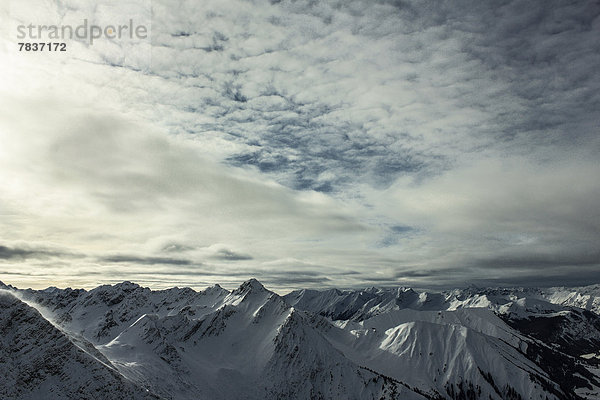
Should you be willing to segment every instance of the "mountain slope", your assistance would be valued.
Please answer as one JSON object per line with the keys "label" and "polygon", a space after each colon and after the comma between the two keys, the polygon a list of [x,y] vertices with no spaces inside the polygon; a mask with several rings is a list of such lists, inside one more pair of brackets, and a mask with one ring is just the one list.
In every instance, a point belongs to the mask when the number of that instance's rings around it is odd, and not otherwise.
{"label": "mountain slope", "polygon": [[[34,311],[37,321],[55,330],[51,341],[65,342],[94,366],[110,372],[111,378],[98,375],[101,388],[124,385],[134,391],[142,387],[165,399],[393,399],[482,399],[539,400],[598,398],[599,386],[596,352],[600,344],[600,317],[589,311],[550,302],[545,289],[464,289],[437,293],[421,292],[406,288],[384,289],[372,288],[359,291],[301,290],[282,297],[268,290],[252,278],[230,293],[217,285],[200,292],[187,288],[153,291],[130,282],[101,286],[90,291],[52,288],[40,291],[5,288],[35,307],[39,312],[20,301],[21,306]],[[58,387],[82,387],[88,376],[60,376]],[[8,386],[19,391],[23,383],[13,379]],[[69,360],[59,359],[58,364],[70,368]]]}
{"label": "mountain slope", "polygon": [[251,280],[218,301],[210,312],[195,313],[193,307],[183,307],[177,315],[143,315],[114,339],[99,349],[111,359],[124,375],[137,380],[142,380],[157,392],[168,398],[246,399],[283,398],[295,399],[318,398],[375,399],[396,397],[392,393],[403,394],[405,398],[423,398],[398,383],[385,380],[375,373],[362,370],[338,352],[299,314],[274,293],[267,290],[255,280]]}
{"label": "mountain slope", "polygon": [[[556,293],[547,289],[479,289],[473,288],[436,293],[416,292],[411,289],[379,289],[371,288],[360,291],[341,290],[311,291],[296,291],[286,295],[286,300],[297,307],[332,319],[342,333],[333,331],[330,336],[333,343],[352,358],[364,360],[370,367],[392,376],[402,375],[404,379],[447,392],[452,396],[456,391],[448,392],[448,385],[458,386],[462,379],[473,383],[477,397],[481,397],[486,386],[502,398],[507,398],[501,389],[507,387],[524,398],[546,397],[575,398],[582,393],[595,393],[600,385],[595,366],[598,359],[595,354],[586,355],[586,362],[580,356],[600,350],[600,316],[574,307],[550,303],[547,293]],[[408,364],[414,367],[402,372],[402,366]],[[543,389],[533,395],[536,386]]]}
{"label": "mountain slope", "polygon": [[144,389],[125,379],[108,364],[101,362],[77,346],[62,332],[45,319],[34,309],[5,291],[0,291],[0,369],[1,373],[0,398],[11,399],[71,399],[75,398],[98,399],[158,399]]}

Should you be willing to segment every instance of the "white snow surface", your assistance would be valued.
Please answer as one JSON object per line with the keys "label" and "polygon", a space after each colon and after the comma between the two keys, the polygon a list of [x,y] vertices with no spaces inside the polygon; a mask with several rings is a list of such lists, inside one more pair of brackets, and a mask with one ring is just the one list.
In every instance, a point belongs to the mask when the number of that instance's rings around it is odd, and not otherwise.
{"label": "white snow surface", "polygon": [[[476,399],[565,399],[594,398],[596,390],[566,384],[557,377],[556,368],[574,365],[585,369],[577,376],[591,388],[600,387],[600,382],[594,380],[598,369],[586,363],[596,357],[578,358],[524,330],[518,331],[513,322],[568,321],[559,333],[589,344],[600,343],[600,334],[586,326],[596,319],[583,318],[579,307],[593,312],[596,289],[467,289],[436,293],[416,291],[408,288],[318,291],[302,290],[280,297],[252,278],[231,293],[217,285],[198,292],[185,287],[153,291],[130,282],[101,286],[90,291],[69,289],[21,290],[0,284],[0,380],[0,398],[77,398],[78,391],[87,390],[80,398],[247,399]],[[47,371],[39,377],[32,370]]]}

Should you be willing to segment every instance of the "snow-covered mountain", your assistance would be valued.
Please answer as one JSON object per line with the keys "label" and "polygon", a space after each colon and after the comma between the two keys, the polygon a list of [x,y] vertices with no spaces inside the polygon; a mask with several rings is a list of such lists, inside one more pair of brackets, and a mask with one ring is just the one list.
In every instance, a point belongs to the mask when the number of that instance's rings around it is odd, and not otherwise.
{"label": "snow-covered mountain", "polygon": [[[528,370],[529,376],[546,390],[553,393],[559,398],[577,396],[596,398],[598,382],[596,366],[600,357],[600,316],[590,311],[591,299],[586,309],[571,306],[575,299],[593,296],[593,288],[557,288],[541,289],[535,288],[483,289],[473,288],[435,293],[419,292],[409,288],[398,288],[388,289],[370,288],[363,290],[350,290],[342,291],[334,289],[324,291],[304,290],[295,291],[285,296],[287,302],[297,308],[327,317],[337,325],[346,329],[350,326],[357,327],[356,332],[363,332],[370,327],[373,332],[386,332],[376,343],[379,348],[386,346],[392,333],[405,323],[410,324],[426,321],[437,325],[430,330],[437,330],[436,337],[440,341],[443,326],[457,327],[470,333],[474,331],[487,336],[488,344],[498,339],[504,343],[508,343],[523,356],[536,364],[541,371],[540,376],[534,377],[539,372]],[[418,371],[438,369],[441,361],[431,358],[429,365],[417,367]],[[486,362],[494,358],[494,351],[484,346],[481,352]],[[457,376],[465,376],[454,366],[450,375],[441,380],[447,383]],[[426,334],[421,332],[414,335],[419,345],[424,345]],[[482,363],[478,361],[477,368],[482,375],[489,376],[487,371],[481,367]],[[423,355],[422,350],[416,358],[415,351],[411,349],[411,363]],[[559,390],[548,385],[548,380],[559,386]],[[515,382],[515,377],[509,377],[507,384],[514,387],[510,382]],[[516,390],[524,398],[528,398],[526,392]],[[454,339],[453,347],[458,347],[459,339]],[[453,354],[469,358],[470,354]],[[499,372],[490,372],[495,379]],[[477,352],[466,351],[477,357]],[[505,364],[500,370],[511,367]],[[590,360],[583,363],[582,358]],[[503,358],[508,361],[512,356]]]}
{"label": "snow-covered mountain", "polygon": [[[438,293],[420,292],[408,288],[351,290],[295,291],[281,298],[253,279],[230,292],[217,285],[198,292],[185,287],[154,291],[129,282],[102,286],[89,291],[68,289],[21,290],[5,285],[0,298],[0,371],[7,371],[0,398],[68,398],[79,390],[93,391],[74,396],[82,398],[253,399],[559,399],[597,398],[599,391],[600,318],[591,307],[578,308],[576,300],[592,293],[568,294],[568,289],[464,289]],[[39,370],[50,371],[25,381],[24,374]]]}
{"label": "snow-covered mountain", "polygon": [[50,323],[34,308],[25,303],[7,291],[0,290],[0,399],[73,399],[77,398],[94,399],[156,399],[156,397],[135,383],[123,377],[106,358],[96,351],[92,351],[74,341],[59,328]]}

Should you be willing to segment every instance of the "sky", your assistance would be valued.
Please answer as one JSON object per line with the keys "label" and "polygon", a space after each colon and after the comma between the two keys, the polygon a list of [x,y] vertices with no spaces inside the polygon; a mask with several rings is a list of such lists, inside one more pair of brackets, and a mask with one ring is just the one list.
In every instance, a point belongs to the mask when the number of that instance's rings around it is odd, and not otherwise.
{"label": "sky", "polygon": [[[231,289],[252,276],[281,293],[300,288],[403,286],[434,288],[477,286],[554,286],[600,284],[600,1],[511,0],[507,1],[327,0],[133,0],[97,2],[77,0],[9,0],[0,8],[0,280],[18,287],[85,287],[128,280],[155,288],[178,286],[203,287],[217,283]],[[19,42],[65,42],[66,51],[19,51]],[[121,38],[91,37],[90,25],[103,29],[129,24]],[[80,37],[49,37],[50,26],[76,28],[85,23]],[[142,36],[126,34],[143,25]]]}

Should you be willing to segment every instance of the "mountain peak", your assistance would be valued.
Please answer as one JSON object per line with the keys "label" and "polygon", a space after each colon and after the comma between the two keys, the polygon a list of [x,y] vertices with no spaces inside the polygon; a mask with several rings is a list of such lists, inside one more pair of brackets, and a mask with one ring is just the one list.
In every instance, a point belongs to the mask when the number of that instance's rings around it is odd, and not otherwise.
{"label": "mountain peak", "polygon": [[124,281],[120,283],[114,285],[115,288],[118,288],[125,291],[131,291],[136,289],[140,287],[141,286],[137,284],[130,281]]}
{"label": "mountain peak", "polygon": [[258,279],[252,278],[242,283],[238,289],[239,292],[246,291],[264,291],[268,290],[257,280]]}
{"label": "mountain peak", "polygon": [[225,289],[218,284],[214,284],[216,285],[210,286],[200,292],[198,292],[202,295],[224,295],[229,293],[229,291]]}
{"label": "mountain peak", "polygon": [[255,294],[266,293],[271,292],[263,286],[256,278],[252,278],[242,283],[237,289],[236,289],[231,292],[231,295],[236,296],[245,296],[249,294]]}

